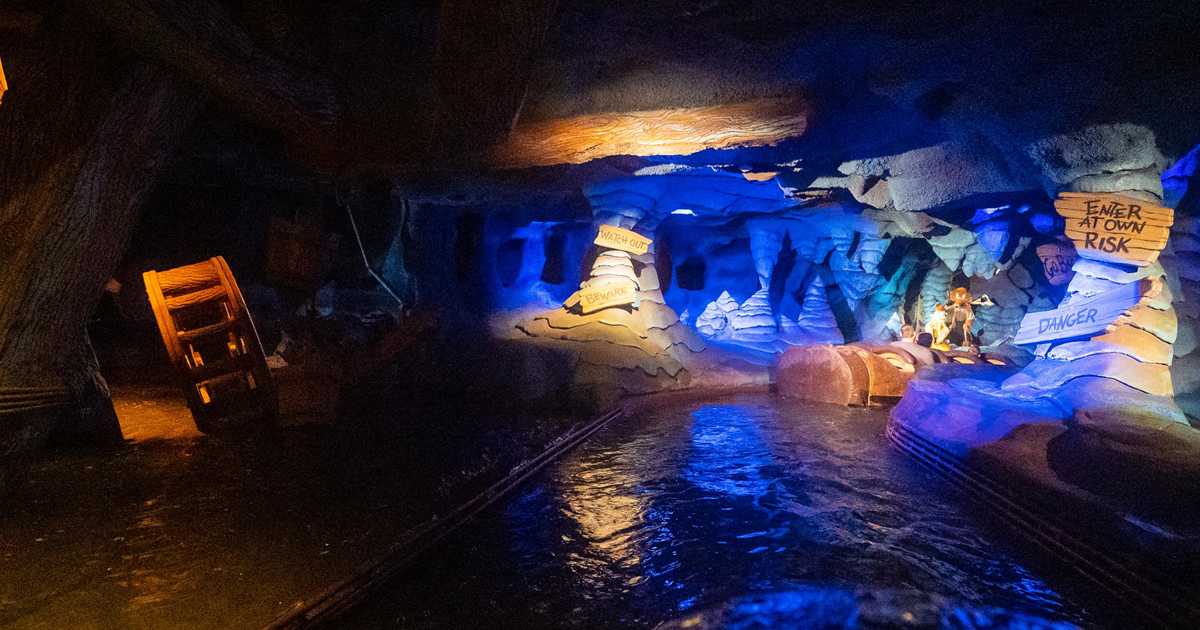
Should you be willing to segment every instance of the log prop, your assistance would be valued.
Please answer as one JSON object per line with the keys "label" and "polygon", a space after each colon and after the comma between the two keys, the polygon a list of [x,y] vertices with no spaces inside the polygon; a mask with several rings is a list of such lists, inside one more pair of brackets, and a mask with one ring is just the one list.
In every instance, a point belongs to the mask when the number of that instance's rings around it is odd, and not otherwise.
{"label": "log prop", "polygon": [[915,371],[915,366],[910,364],[901,367],[896,363],[906,363],[907,353],[898,352],[893,348],[878,348],[862,345],[833,346],[825,344],[794,347],[782,356],[778,365],[777,385],[781,394],[789,397],[848,406],[868,406],[878,403],[878,399],[896,399],[903,395],[904,390]]}
{"label": "log prop", "polygon": [[164,344],[198,428],[206,433],[255,419],[274,417],[278,407],[276,392],[261,343],[239,287],[223,257],[219,257],[161,272],[151,270],[143,274],[148,297]]}

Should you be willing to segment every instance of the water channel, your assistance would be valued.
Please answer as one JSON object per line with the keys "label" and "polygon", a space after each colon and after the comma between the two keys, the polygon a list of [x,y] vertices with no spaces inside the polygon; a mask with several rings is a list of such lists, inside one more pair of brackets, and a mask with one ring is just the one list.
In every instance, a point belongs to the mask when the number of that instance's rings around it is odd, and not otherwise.
{"label": "water channel", "polygon": [[444,545],[398,579],[350,620],[353,626],[427,628],[506,627],[650,627],[747,594],[790,592],[820,598],[832,593],[884,589],[933,593],[966,606],[1089,626],[1097,623],[1093,613],[1059,593],[1014,557],[1012,550],[979,525],[964,503],[940,481],[888,446],[883,434],[887,411],[845,408],[782,400],[766,394],[673,404],[616,421],[460,530]]}

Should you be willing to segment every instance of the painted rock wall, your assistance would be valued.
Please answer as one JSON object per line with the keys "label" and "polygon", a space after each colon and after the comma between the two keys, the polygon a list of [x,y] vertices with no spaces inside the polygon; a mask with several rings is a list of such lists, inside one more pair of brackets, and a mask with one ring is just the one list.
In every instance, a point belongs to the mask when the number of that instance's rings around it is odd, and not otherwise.
{"label": "painted rock wall", "polygon": [[[1053,317],[1038,313],[1029,315],[1027,323],[1041,322],[1039,331],[1027,331],[1043,342],[1036,348],[1037,359],[1002,385],[1011,392],[1054,391],[1084,376],[1109,379],[1146,395],[1168,397],[1174,395],[1170,369],[1178,329],[1171,291],[1158,258],[1174,216],[1172,210],[1158,206],[1162,191],[1157,168],[1164,162],[1152,143],[1115,141],[1097,142],[1094,133],[1086,132],[1046,139],[1035,144],[1033,150],[1047,167],[1048,181],[1060,188],[1055,204],[1078,255],[1065,297]],[[1098,331],[1090,332],[1083,338],[1073,332],[1079,325],[1070,319],[1093,315],[1113,300],[1125,300],[1117,305],[1120,314]]]}

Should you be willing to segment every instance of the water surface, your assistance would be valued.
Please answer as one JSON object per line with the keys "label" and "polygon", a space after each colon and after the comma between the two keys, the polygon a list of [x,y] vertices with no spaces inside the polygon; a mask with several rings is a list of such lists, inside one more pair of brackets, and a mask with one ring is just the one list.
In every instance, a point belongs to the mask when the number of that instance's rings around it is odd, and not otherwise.
{"label": "water surface", "polygon": [[708,402],[673,404],[617,421],[451,537],[452,541],[423,560],[422,566],[397,579],[352,620],[355,625],[410,627],[648,627],[742,595],[811,588],[914,589],[977,605],[1086,624],[1087,615],[1023,566],[999,542],[988,537],[940,482],[888,446],[883,436],[886,412],[785,401],[765,394]]}

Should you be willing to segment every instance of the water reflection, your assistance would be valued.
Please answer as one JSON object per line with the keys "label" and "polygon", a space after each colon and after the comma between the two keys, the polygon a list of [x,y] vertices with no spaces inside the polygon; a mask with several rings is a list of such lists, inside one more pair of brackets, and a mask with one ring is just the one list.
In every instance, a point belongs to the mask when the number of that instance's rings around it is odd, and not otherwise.
{"label": "water reflection", "polygon": [[439,556],[426,574],[412,576],[376,606],[377,613],[425,627],[502,626],[649,626],[744,595],[806,589],[907,589],[963,602],[1079,622],[1087,617],[976,529],[918,468],[889,449],[882,436],[885,413],[787,402],[759,395],[715,404],[683,405],[625,419],[561,460],[502,508],[481,517],[461,537],[459,551]]}
{"label": "water reflection", "polygon": [[691,446],[683,473],[685,479],[703,489],[720,494],[740,496],[766,496],[776,480],[768,474],[772,456],[750,409],[742,405],[730,405],[722,406],[706,405],[691,413]]}

